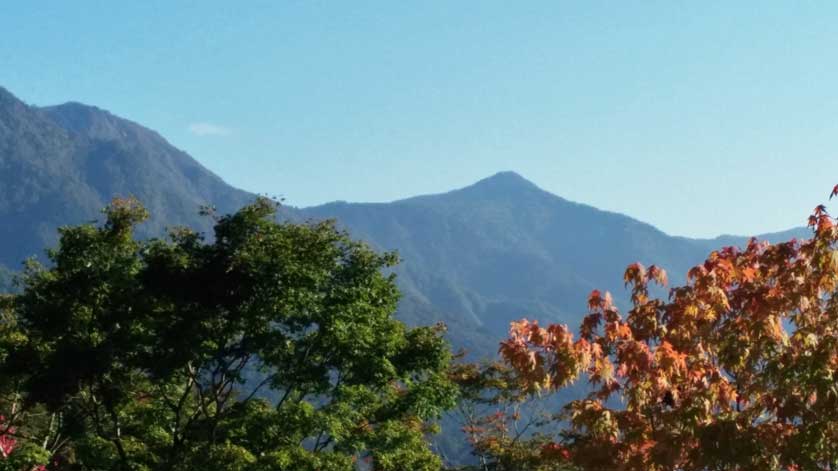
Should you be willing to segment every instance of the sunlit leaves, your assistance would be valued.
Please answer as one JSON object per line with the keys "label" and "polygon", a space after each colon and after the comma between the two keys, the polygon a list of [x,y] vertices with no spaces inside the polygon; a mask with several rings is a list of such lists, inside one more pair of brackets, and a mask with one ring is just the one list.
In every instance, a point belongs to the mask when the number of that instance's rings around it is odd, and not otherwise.
{"label": "sunlit leaves", "polygon": [[137,241],[132,228],[148,216],[139,202],[119,199],[106,209],[107,223],[64,228],[49,266],[32,265],[23,278],[23,293],[1,299],[0,312],[11,320],[0,324],[0,387],[19,385],[20,408],[46,411],[57,419],[24,442],[41,443],[60,435],[51,451],[76,469],[133,469],[346,470],[358,465],[383,470],[438,470],[440,461],[424,438],[433,431],[429,423],[454,405],[458,393],[447,375],[451,357],[442,326],[410,328],[393,318],[399,296],[393,276],[382,273],[398,260],[394,253],[379,254],[336,228],[335,222],[279,223],[274,218],[276,203],[262,198],[232,215],[217,218],[212,242],[186,229],[175,229],[168,240]]}
{"label": "sunlit leaves", "polygon": [[838,468],[838,385],[838,232],[824,205],[818,206],[809,220],[814,238],[772,245],[753,240],[744,248],[727,247],[710,253],[705,262],[689,270],[686,285],[672,288],[668,300],[650,298],[648,284],[667,284],[666,272],[655,266],[629,265],[623,279],[631,294],[632,306],[624,317],[614,307],[609,294],[594,290],[588,298],[589,313],[580,326],[580,339],[575,341],[565,326],[542,326],[526,320],[511,324],[509,339],[502,343],[500,353],[516,374],[522,392],[561,388],[585,375],[594,389],[587,399],[567,404],[561,416],[570,424],[557,444],[575,464],[585,470],[830,469]]}

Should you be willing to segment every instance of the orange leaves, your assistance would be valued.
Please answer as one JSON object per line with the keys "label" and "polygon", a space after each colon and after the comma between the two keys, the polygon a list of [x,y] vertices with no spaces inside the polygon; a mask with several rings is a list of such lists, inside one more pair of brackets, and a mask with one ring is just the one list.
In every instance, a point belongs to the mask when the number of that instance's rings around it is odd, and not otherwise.
{"label": "orange leaves", "polygon": [[590,310],[601,308],[603,303],[603,299],[600,290],[593,290],[590,294],[588,300],[588,305]]}
{"label": "orange leaves", "polygon": [[668,341],[663,341],[657,348],[655,352],[655,358],[660,368],[669,376],[681,375],[686,372],[686,354],[676,351]]}
{"label": "orange leaves", "polygon": [[717,307],[719,310],[726,311],[730,309],[730,305],[728,296],[725,290],[717,286],[712,286],[706,290],[706,300],[707,304]]}
{"label": "orange leaves", "polygon": [[645,343],[636,341],[628,341],[620,344],[617,350],[617,361],[620,366],[617,372],[622,376],[628,376],[635,377],[641,374],[646,374],[649,370],[653,363],[654,357],[648,346]]}
{"label": "orange leaves", "polygon": [[569,461],[571,457],[571,454],[568,448],[560,444],[550,442],[552,443],[545,444],[541,449],[541,456],[544,458],[555,461]]}
{"label": "orange leaves", "polygon": [[594,335],[602,320],[602,314],[598,312],[594,312],[584,317],[580,327],[580,337],[590,341],[592,340]]}
{"label": "orange leaves", "polygon": [[613,309],[613,301],[610,293],[606,291],[604,295],[598,290],[593,290],[590,294],[588,300],[588,304],[589,310],[593,311],[598,310],[606,310]]}
{"label": "orange leaves", "polygon": [[648,291],[647,286],[649,282],[653,282],[661,286],[665,286],[668,283],[666,271],[661,268],[654,265],[650,266],[647,271],[641,263],[633,263],[627,267],[624,273],[624,282],[626,286],[632,285],[632,302],[637,305],[645,302],[648,298]]}
{"label": "orange leaves", "polygon": [[521,374],[528,376],[538,368],[538,358],[536,353],[529,350],[527,345],[516,340],[511,339],[502,342],[499,351],[502,358]]}
{"label": "orange leaves", "polygon": [[651,265],[647,273],[647,280],[656,282],[659,286],[666,286],[668,283],[668,279],[667,274],[665,270],[655,265]]}
{"label": "orange leaves", "polygon": [[694,267],[689,270],[687,276],[688,280],[693,282],[698,279],[702,278],[707,275],[707,269],[703,265],[699,265]]}
{"label": "orange leaves", "polygon": [[610,322],[605,324],[604,335],[604,339],[609,343],[611,343],[620,340],[627,340],[633,337],[631,328],[626,323],[618,321]]}
{"label": "orange leaves", "polygon": [[816,207],[813,211],[813,213],[808,220],[808,226],[814,229],[818,234],[825,233],[831,230],[833,226],[831,218],[828,213],[825,206],[821,204]]}
{"label": "orange leaves", "polygon": [[641,284],[645,282],[645,269],[642,264],[636,262],[632,264],[627,267],[624,273],[624,281],[626,285],[632,284],[636,286]]}
{"label": "orange leaves", "polygon": [[[521,376],[556,388],[585,371],[594,389],[586,400],[573,402],[565,407],[571,428],[566,445],[573,462],[584,471],[607,469],[741,469],[736,463],[758,463],[746,469],[768,469],[767,462],[778,469],[814,469],[810,464],[833,462],[838,456],[838,306],[838,229],[822,204],[811,215],[812,240],[771,244],[751,239],[745,248],[725,247],[711,253],[703,263],[687,271],[687,284],[672,289],[669,300],[650,299],[648,283],[666,284],[666,272],[654,265],[629,264],[622,278],[631,291],[632,307],[622,320],[608,294],[594,289],[588,298],[589,313],[580,326],[580,340],[575,341],[565,326],[538,327],[528,322],[514,326],[504,355]],[[736,452],[747,455],[731,457],[729,444],[742,442]],[[598,453],[617,458],[605,465]],[[621,406],[608,408],[619,397]],[[838,185],[829,196],[838,196]]]}
{"label": "orange leaves", "polygon": [[630,284],[635,286],[644,285],[648,282],[652,281],[664,287],[668,282],[667,275],[665,270],[655,265],[651,265],[647,271],[642,264],[635,262],[627,267],[624,273],[624,281],[626,285]]}
{"label": "orange leaves", "polygon": [[517,373],[520,381],[525,389],[535,391],[547,388],[558,389],[575,380],[579,373],[589,365],[591,358],[591,347],[589,342],[584,339],[573,342],[573,335],[565,325],[551,325],[546,329],[540,327],[537,322],[525,320],[512,323],[509,339],[502,342],[499,351],[500,355]]}
{"label": "orange leaves", "polygon": [[739,397],[734,388],[730,383],[725,380],[716,383],[717,396],[719,404],[723,409],[728,410],[730,409],[732,404],[739,401]]}
{"label": "orange leaves", "polygon": [[828,213],[825,205],[821,204],[814,209],[813,213],[814,216],[819,217],[827,215]]}
{"label": "orange leaves", "polygon": [[746,267],[740,270],[740,274],[741,280],[747,282],[751,282],[755,280],[757,275],[756,269],[752,267]]}
{"label": "orange leaves", "polygon": [[766,326],[767,324],[766,333],[767,335],[777,341],[783,342],[787,339],[787,335],[785,330],[782,325],[781,320],[773,316],[769,316],[766,320]]}
{"label": "orange leaves", "polygon": [[591,313],[584,317],[580,327],[580,337],[590,342],[604,319],[607,322],[613,322],[619,320],[620,316],[613,304],[612,295],[608,292],[603,293],[598,290],[593,290],[590,294],[588,300],[588,306]]}
{"label": "orange leaves", "polygon": [[597,343],[588,344],[585,340],[587,351],[585,364],[589,365],[588,373],[591,383],[611,384],[614,379],[614,366],[609,356],[604,355],[601,345]]}

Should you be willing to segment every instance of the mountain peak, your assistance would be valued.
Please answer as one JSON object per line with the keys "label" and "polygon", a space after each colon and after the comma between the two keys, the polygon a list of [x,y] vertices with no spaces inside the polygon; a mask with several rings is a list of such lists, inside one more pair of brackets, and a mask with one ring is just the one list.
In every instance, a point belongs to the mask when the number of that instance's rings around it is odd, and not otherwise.
{"label": "mountain peak", "polygon": [[473,189],[478,189],[495,192],[512,192],[540,190],[536,185],[519,174],[513,171],[502,171],[481,180],[469,187]]}
{"label": "mountain peak", "polygon": [[14,100],[18,99],[10,92],[5,88],[1,86],[0,87],[0,102],[10,101]]}
{"label": "mountain peak", "polygon": [[140,126],[127,120],[118,117],[100,108],[76,102],[68,102],[64,104],[40,108],[52,121],[68,131],[89,137],[106,141],[120,140],[131,134],[137,134],[140,130]]}
{"label": "mountain peak", "polygon": [[26,108],[26,104],[6,89],[0,85],[0,109],[16,110],[20,111]]}
{"label": "mountain peak", "polygon": [[98,107],[74,101],[70,101],[62,104],[44,107],[45,110],[70,114],[70,113],[84,116],[99,115],[101,114],[110,115],[110,113]]}

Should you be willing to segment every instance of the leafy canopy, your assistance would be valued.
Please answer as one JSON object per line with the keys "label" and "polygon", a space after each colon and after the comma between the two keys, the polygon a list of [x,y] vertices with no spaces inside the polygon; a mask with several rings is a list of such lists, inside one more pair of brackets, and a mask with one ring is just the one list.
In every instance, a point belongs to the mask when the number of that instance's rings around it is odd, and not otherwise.
{"label": "leafy canopy", "polygon": [[106,209],[107,221],[101,228],[90,225],[62,228],[59,246],[50,252],[50,267],[31,263],[22,278],[22,294],[6,298],[7,326],[14,327],[0,347],[0,405],[18,440],[44,445],[56,469],[110,470],[115,469],[343,470],[363,466],[378,470],[438,470],[441,464],[423,437],[432,430],[429,422],[455,403],[456,389],[446,376],[451,357],[440,327],[407,328],[393,317],[399,295],[392,277],[381,272],[397,262],[394,253],[379,254],[337,230],[332,222],[301,224],[275,222],[275,203],[261,199],[234,214],[217,218],[212,243],[186,229],[173,230],[169,240],[136,241],[132,230],[149,215],[135,200],[117,200]]}
{"label": "leafy canopy", "polygon": [[563,325],[542,326],[526,319],[512,324],[509,338],[501,344],[500,354],[516,375],[512,389],[531,394],[564,388],[584,374],[593,387],[587,398],[568,403],[556,418],[567,423],[560,439],[543,449],[560,453],[541,453],[543,464],[571,463],[585,470],[838,470],[838,229],[822,205],[811,215],[812,239],[771,245],[753,240],[743,249],[728,247],[711,253],[704,263],[688,271],[688,284],[672,288],[667,300],[650,297],[649,284],[666,284],[666,273],[657,266],[630,265],[625,273],[625,284],[631,288],[632,307],[624,316],[614,307],[609,294],[593,290],[588,301],[590,312],[580,326],[578,339]]}

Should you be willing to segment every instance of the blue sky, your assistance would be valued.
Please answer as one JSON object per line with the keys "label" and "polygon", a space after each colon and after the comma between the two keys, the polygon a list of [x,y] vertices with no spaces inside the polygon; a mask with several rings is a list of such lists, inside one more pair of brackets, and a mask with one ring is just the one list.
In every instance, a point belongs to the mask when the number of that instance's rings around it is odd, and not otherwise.
{"label": "blue sky", "polygon": [[418,1],[414,2],[198,1],[76,1],[5,1],[0,8],[0,84],[31,104],[45,105],[74,100],[93,104],[153,128],[232,184],[251,191],[284,196],[290,204],[305,206],[334,200],[385,201],[464,186],[501,170],[514,170],[548,190],[566,198],[634,216],[675,235],[755,234],[802,225],[811,208],[825,200],[838,172],[838,2],[600,2]]}

